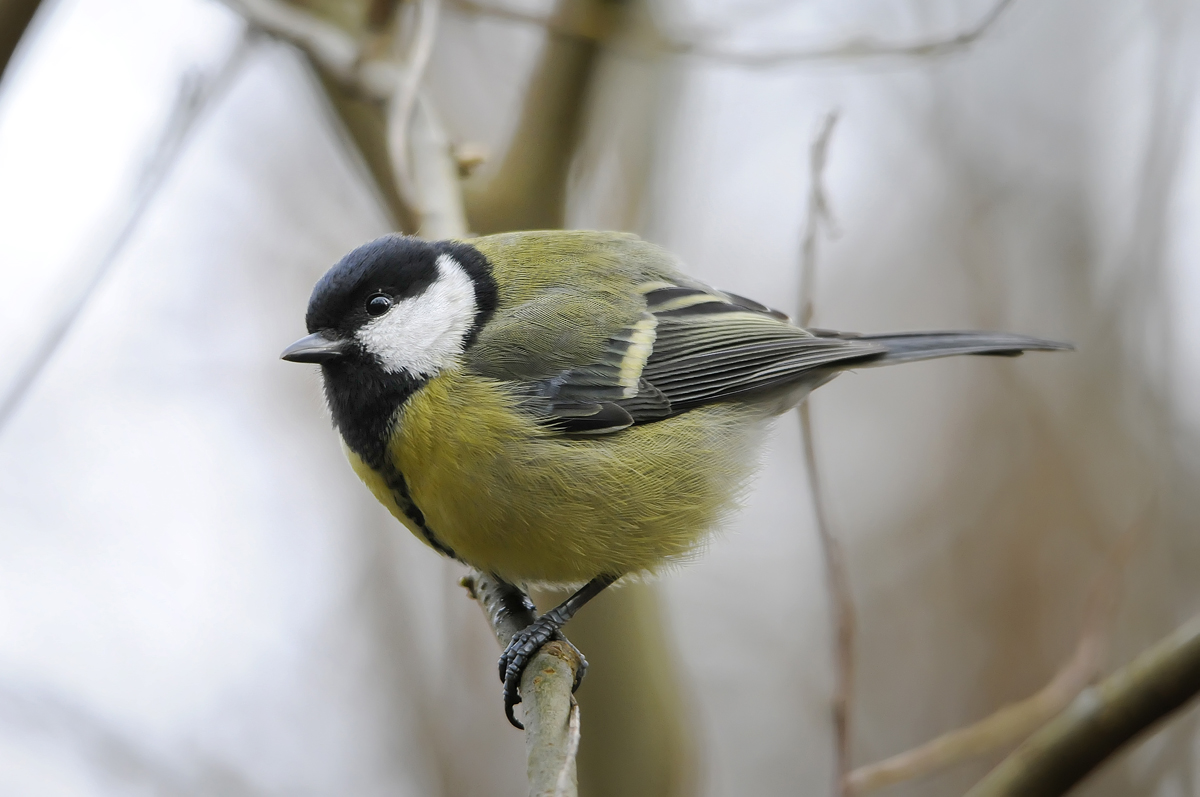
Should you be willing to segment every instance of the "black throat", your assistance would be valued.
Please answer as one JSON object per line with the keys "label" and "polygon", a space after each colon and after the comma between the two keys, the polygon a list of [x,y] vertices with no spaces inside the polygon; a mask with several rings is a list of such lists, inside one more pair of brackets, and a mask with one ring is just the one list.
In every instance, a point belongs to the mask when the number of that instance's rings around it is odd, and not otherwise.
{"label": "black throat", "polygon": [[349,448],[374,470],[385,474],[394,469],[388,450],[399,408],[429,380],[419,379],[407,373],[387,373],[362,361],[367,357],[352,356],[322,366],[326,396],[334,423]]}
{"label": "black throat", "polygon": [[458,560],[457,554],[440,540],[427,523],[423,512],[412,499],[406,479],[394,463],[388,451],[399,409],[427,380],[418,380],[406,374],[389,374],[373,369],[353,368],[352,360],[323,365],[327,398],[335,424],[349,448],[384,479],[399,509],[414,524],[432,547],[444,555]]}

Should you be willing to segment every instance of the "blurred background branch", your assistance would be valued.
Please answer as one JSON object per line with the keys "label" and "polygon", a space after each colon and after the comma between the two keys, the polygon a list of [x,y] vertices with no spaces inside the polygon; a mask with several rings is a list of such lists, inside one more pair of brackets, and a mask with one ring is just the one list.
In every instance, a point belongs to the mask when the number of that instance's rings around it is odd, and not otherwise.
{"label": "blurred background branch", "polygon": [[[808,61],[836,61],[881,58],[921,58],[948,55],[969,47],[986,34],[1014,0],[995,0],[994,4],[975,25],[947,37],[937,37],[911,42],[888,42],[870,38],[857,38],[829,45],[779,50],[741,51],[722,47],[694,38],[683,38],[665,32],[662,25],[658,26],[652,39],[654,46],[665,53],[693,56],[748,67],[763,68]],[[486,2],[482,0],[450,0],[454,5],[471,14],[489,16],[544,27],[553,34],[589,40],[602,41],[610,37],[619,24],[617,3],[567,4],[570,8],[587,7],[591,13],[542,15],[507,6],[501,2]]]}
{"label": "blurred background branch", "polygon": [[40,5],[41,0],[0,0],[0,79],[2,79],[13,54]]}
{"label": "blurred background branch", "polygon": [[141,166],[140,173],[129,195],[117,203],[101,227],[101,231],[82,256],[66,290],[67,296],[49,313],[36,343],[21,360],[9,382],[0,387],[0,433],[4,429],[44,369],[51,360],[112,266],[125,248],[162,186],[186,148],[198,124],[232,86],[254,42],[250,34],[240,38],[217,70],[211,75],[189,73],[180,85],[175,103],[168,113],[158,137]]}
{"label": "blurred background branch", "polygon": [[720,47],[704,41],[677,38],[663,33],[663,47],[674,54],[693,56],[751,68],[766,68],[800,62],[823,61],[859,61],[865,59],[894,58],[923,58],[944,56],[964,50],[988,33],[995,23],[1014,0],[997,0],[978,23],[967,29],[947,37],[937,37],[908,43],[883,41],[872,38],[857,38],[829,45],[790,49],[751,51],[743,51]]}
{"label": "blurred background branch", "polygon": [[1105,564],[1090,590],[1079,637],[1072,655],[1048,684],[1029,698],[1004,706],[980,721],[945,734],[920,746],[877,763],[859,767],[847,775],[846,790],[851,795],[865,794],[894,784],[924,777],[973,757],[1008,748],[1024,739],[1058,715],[1101,673],[1121,589],[1121,578],[1136,547],[1144,541],[1149,524],[1147,520],[1130,528],[1114,545]]}
{"label": "blurred background branch", "polygon": [[[821,548],[829,597],[830,625],[833,630],[835,683],[832,704],[835,760],[834,773],[834,794],[847,794],[846,779],[851,767],[852,718],[854,685],[854,645],[856,614],[844,550],[830,523],[822,489],[813,434],[809,401],[804,401],[798,409],[808,486],[813,508],[814,522]],[[809,190],[801,251],[800,327],[810,327],[815,309],[815,291],[819,237],[823,228],[832,228],[834,224],[824,184],[824,177],[829,147],[838,119],[838,112],[832,111],[827,114],[809,148]]]}
{"label": "blurred background branch", "polygon": [[1033,736],[968,793],[967,797],[1055,797],[1066,793],[1117,750],[1191,701],[1200,690],[1200,617],[1195,617],[1123,668],[1078,696],[1065,712]]}

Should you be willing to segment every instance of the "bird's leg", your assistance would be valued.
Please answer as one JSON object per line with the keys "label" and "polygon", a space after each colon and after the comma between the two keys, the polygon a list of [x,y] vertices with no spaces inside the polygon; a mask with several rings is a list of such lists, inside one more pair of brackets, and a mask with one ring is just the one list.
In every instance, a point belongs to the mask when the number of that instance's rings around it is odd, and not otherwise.
{"label": "bird's leg", "polygon": [[[500,677],[504,684],[505,713],[510,723],[519,729],[524,727],[514,716],[513,710],[515,705],[520,702],[519,687],[522,675],[529,662],[541,647],[555,638],[569,643],[559,630],[584,605],[618,579],[613,576],[600,576],[590,581],[555,608],[540,616],[531,624],[513,636],[498,663]],[[503,596],[503,602],[515,610],[528,610],[530,600],[518,587],[506,585],[512,589]],[[576,674],[574,688],[578,688],[587,668],[586,659],[580,654],[581,664]]]}

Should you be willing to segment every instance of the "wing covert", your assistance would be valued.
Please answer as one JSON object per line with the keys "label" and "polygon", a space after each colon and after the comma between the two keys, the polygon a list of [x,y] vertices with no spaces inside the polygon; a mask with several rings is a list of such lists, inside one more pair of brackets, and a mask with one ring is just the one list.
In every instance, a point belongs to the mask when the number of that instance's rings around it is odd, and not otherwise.
{"label": "wing covert", "polygon": [[606,297],[556,296],[519,306],[484,331],[471,358],[472,368],[483,375],[513,382],[524,405],[546,425],[566,433],[601,434],[668,417],[702,405],[739,398],[797,382],[808,372],[835,363],[880,354],[884,348],[868,340],[818,336],[790,324],[786,315],[751,300],[682,280],[648,280],[626,295],[630,304],[613,303]]}

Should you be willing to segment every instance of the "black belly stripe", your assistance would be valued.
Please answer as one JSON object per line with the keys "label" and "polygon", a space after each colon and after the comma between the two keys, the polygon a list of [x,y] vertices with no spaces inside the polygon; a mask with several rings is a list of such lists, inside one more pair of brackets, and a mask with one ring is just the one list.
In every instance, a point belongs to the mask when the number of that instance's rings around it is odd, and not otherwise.
{"label": "black belly stripe", "polygon": [[439,540],[427,524],[423,513],[411,497],[406,480],[402,473],[393,468],[384,473],[385,482],[391,490],[401,511],[418,527],[426,541],[437,551],[442,554],[458,561],[462,561],[451,548]]}

